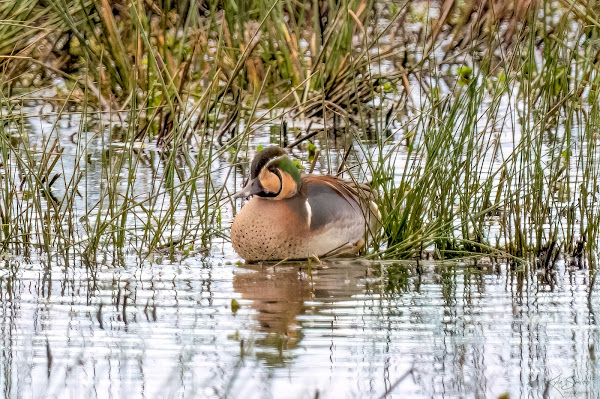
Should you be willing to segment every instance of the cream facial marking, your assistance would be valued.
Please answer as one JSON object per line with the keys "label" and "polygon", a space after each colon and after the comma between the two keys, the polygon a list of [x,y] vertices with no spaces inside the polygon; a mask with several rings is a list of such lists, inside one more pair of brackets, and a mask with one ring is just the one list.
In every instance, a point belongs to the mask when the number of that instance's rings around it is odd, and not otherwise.
{"label": "cream facial marking", "polygon": [[261,184],[268,192],[276,194],[280,192],[282,187],[282,183],[280,178],[275,174],[271,172],[268,168],[263,168],[260,173],[258,178]]}
{"label": "cream facial marking", "polygon": [[298,191],[298,187],[295,181],[289,173],[280,170],[281,176],[281,188],[280,195],[277,197],[282,199],[286,198],[290,198],[295,195]]}

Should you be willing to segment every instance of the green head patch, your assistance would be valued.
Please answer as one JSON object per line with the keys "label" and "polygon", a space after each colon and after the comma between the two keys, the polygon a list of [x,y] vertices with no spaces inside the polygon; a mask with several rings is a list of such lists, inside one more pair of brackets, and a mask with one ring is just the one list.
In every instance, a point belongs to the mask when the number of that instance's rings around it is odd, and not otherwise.
{"label": "green head patch", "polygon": [[274,167],[280,170],[289,174],[294,180],[299,190],[302,184],[300,172],[294,162],[286,156],[282,156],[273,160],[269,164],[270,167]]}

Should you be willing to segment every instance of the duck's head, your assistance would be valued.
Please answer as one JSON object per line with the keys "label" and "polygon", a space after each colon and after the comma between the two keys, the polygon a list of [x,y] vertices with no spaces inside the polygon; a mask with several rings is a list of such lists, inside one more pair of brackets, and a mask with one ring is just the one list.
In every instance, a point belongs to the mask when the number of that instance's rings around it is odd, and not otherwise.
{"label": "duck's head", "polygon": [[264,149],[256,154],[251,164],[251,174],[249,179],[244,188],[235,194],[233,198],[246,197],[253,195],[257,195],[264,198],[279,200],[292,197],[300,190],[301,184],[301,178],[299,170],[296,166],[287,156],[286,152],[282,148],[275,146]]}

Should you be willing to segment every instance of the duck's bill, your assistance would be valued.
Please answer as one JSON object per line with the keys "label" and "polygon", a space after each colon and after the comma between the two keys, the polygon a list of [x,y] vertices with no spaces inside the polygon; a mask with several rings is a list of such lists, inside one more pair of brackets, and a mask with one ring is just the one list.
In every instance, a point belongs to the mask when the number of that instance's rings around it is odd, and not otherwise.
{"label": "duck's bill", "polygon": [[263,189],[258,179],[250,179],[247,183],[240,191],[236,192],[233,196],[234,199],[241,198],[245,198],[255,194],[257,194],[263,191]]}

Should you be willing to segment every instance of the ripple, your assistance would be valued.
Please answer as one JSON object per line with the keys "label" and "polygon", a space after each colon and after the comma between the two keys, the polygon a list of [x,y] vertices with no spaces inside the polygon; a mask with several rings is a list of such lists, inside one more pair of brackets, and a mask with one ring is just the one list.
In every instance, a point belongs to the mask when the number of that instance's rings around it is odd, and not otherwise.
{"label": "ripple", "polygon": [[[464,265],[455,268],[449,277],[433,266],[420,276],[411,268],[406,286],[398,292],[386,291],[385,278],[374,276],[370,264],[347,261],[326,263],[326,268],[313,270],[312,275],[298,271],[298,265],[277,267],[212,265],[204,260],[199,270],[199,263],[155,265],[137,268],[104,270],[92,281],[81,272],[45,274],[41,268],[30,267],[16,275],[0,275],[0,318],[2,387],[6,397],[79,396],[93,392],[93,397],[142,396],[221,397],[226,391],[233,397],[315,397],[378,397],[409,369],[414,371],[393,390],[400,397],[496,397],[508,391],[512,397],[541,396],[548,388],[557,395],[593,397],[599,388],[596,350],[599,334],[596,312],[600,304],[596,294],[588,301],[587,271],[562,271],[555,287],[540,285],[534,276],[518,283],[504,267],[499,274],[480,273],[477,278],[466,277]],[[233,313],[230,299],[235,298],[241,307]]]}

